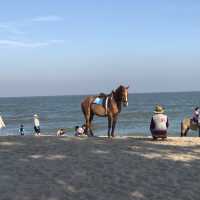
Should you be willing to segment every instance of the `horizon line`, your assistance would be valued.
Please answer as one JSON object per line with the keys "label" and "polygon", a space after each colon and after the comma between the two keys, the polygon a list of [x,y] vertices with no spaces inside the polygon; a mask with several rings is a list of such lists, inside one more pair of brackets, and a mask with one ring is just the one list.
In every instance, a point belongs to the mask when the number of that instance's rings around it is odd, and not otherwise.
{"label": "horizon line", "polygon": [[[47,95],[36,95],[30,96],[32,95],[25,96],[21,95],[23,96],[1,96],[0,98],[29,98],[46,97],[56,97],[73,96],[93,96],[96,94],[90,94],[92,93],[88,94],[90,93],[83,94],[79,93],[81,94],[63,94]],[[136,95],[151,94],[160,94],[177,93],[196,93],[200,92],[200,90],[195,90],[193,91],[161,91],[163,92],[159,91],[145,92],[134,92],[136,93],[132,92],[128,94],[132,95]]]}

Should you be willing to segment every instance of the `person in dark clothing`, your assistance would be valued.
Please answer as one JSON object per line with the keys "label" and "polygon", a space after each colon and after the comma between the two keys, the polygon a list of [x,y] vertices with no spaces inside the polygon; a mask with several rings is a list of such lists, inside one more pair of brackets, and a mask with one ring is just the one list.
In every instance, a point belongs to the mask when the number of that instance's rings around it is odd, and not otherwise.
{"label": "person in dark clothing", "polygon": [[19,130],[20,135],[22,135],[23,137],[24,133],[24,126],[25,125],[21,124]]}

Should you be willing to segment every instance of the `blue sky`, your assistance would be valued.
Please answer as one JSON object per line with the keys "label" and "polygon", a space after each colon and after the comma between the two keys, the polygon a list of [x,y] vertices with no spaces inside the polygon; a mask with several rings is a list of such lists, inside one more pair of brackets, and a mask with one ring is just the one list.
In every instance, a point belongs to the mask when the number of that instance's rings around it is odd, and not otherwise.
{"label": "blue sky", "polygon": [[119,1],[115,0],[99,1],[92,0],[78,1],[59,0],[55,1],[40,0],[30,1],[22,0],[14,1],[8,0],[1,3],[0,22],[0,77],[1,91],[0,96],[24,96],[47,95],[78,94],[97,93],[101,91],[109,92],[120,84],[130,85],[130,92],[179,91],[186,91],[199,90],[200,59],[199,55],[200,49],[200,2],[196,0],[187,1],[171,0],[155,1],[143,0],[139,1],[129,0]]}

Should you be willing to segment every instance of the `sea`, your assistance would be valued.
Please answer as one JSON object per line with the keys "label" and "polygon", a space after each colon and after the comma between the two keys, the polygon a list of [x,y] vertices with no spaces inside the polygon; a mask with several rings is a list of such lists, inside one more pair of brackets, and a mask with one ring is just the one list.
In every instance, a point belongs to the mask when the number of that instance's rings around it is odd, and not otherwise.
{"label": "sea", "polygon": [[[26,97],[4,98],[0,98],[0,114],[3,118],[7,128],[0,130],[0,136],[9,135],[19,135],[19,128],[20,124],[23,124],[25,129],[25,135],[33,135],[33,115],[37,113],[40,117],[41,129],[41,134],[55,135],[59,128],[65,128],[68,135],[74,135],[74,126],[81,126],[84,122],[84,118],[81,110],[80,103],[86,97],[82,95],[77,95],[73,96],[59,96],[37,97]],[[169,118],[170,127],[169,130],[169,135],[174,136],[180,136],[180,128],[181,120],[185,117],[191,117],[194,108],[200,105],[200,92],[187,92],[177,93],[158,93],[136,94],[129,94],[129,107],[123,107],[119,117],[116,129],[116,135],[122,136],[129,135],[150,136],[149,126],[155,105],[160,104],[164,107]],[[98,136],[107,134],[107,118],[94,117],[93,128],[94,134]],[[190,136],[197,136],[199,133],[191,131]]]}

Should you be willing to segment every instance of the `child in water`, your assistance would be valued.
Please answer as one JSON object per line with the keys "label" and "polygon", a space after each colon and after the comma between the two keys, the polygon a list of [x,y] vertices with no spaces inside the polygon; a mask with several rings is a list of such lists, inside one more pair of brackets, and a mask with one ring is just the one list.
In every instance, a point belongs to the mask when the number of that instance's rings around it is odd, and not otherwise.
{"label": "child in water", "polygon": [[57,136],[63,136],[65,134],[65,130],[61,128],[61,130],[60,128],[57,132]]}
{"label": "child in water", "polygon": [[40,122],[39,117],[36,113],[34,116],[34,128],[35,134],[36,136],[40,136]]}
{"label": "child in water", "polygon": [[85,135],[86,126],[84,125],[81,126],[83,127],[76,126],[75,129],[75,136],[81,136]]}
{"label": "child in water", "polygon": [[24,134],[24,126],[25,125],[21,124],[19,130],[20,135],[23,136]]}

